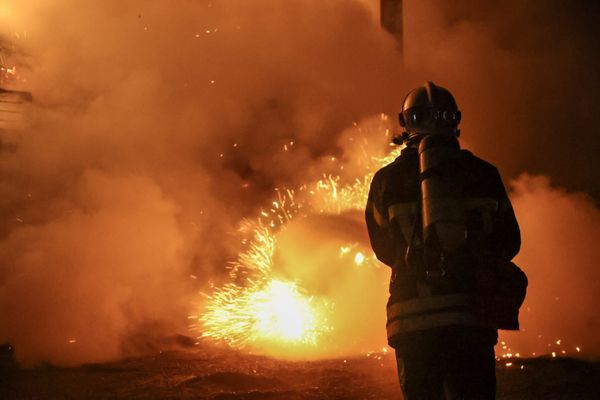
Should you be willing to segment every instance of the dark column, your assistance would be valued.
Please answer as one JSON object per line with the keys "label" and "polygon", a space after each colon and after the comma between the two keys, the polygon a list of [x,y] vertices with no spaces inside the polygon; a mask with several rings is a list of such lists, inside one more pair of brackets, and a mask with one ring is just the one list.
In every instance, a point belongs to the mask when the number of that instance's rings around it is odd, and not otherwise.
{"label": "dark column", "polygon": [[396,38],[399,50],[403,51],[403,9],[402,0],[380,0],[380,21],[382,27]]}

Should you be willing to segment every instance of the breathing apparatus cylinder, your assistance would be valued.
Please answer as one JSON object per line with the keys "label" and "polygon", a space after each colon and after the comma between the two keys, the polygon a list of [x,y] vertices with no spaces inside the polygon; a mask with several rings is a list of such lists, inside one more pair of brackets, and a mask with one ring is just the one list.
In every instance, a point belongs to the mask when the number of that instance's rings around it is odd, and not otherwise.
{"label": "breathing apparatus cylinder", "polygon": [[421,181],[423,234],[425,273],[428,278],[440,277],[445,275],[445,257],[460,247],[466,241],[467,231],[461,199],[463,183],[461,175],[453,166],[460,155],[460,147],[457,139],[454,135],[438,134],[426,135],[419,143],[419,153]]}

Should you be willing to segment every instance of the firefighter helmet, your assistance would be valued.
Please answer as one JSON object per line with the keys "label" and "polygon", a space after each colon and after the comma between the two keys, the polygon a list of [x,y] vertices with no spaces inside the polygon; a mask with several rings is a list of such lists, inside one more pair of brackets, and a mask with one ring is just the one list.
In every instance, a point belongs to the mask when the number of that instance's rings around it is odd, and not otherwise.
{"label": "firefighter helmet", "polygon": [[404,100],[399,118],[400,125],[406,129],[401,138],[395,138],[394,142],[398,144],[405,142],[417,141],[424,136],[432,134],[452,134],[458,137],[460,133],[457,127],[461,119],[461,112],[459,111],[453,95],[446,89],[428,81],[425,85],[417,88],[408,93]]}

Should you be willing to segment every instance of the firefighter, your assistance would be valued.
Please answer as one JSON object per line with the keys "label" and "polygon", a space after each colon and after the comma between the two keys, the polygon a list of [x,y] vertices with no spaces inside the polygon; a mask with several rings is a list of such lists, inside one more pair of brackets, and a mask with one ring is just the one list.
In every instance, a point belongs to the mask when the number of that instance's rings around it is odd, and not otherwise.
{"label": "firefighter", "polygon": [[[387,307],[387,324],[388,342],[396,351],[399,378],[404,398],[410,400],[443,399],[495,399],[496,384],[494,346],[497,342],[497,329],[518,329],[517,309],[523,301],[526,278],[511,261],[520,249],[520,232],[512,207],[498,171],[495,167],[460,148],[458,140],[461,115],[454,98],[448,90],[428,82],[408,93],[403,103],[399,119],[405,130],[393,143],[406,145],[397,159],[377,172],[372,181],[366,209],[366,221],[372,247],[378,259],[391,267],[390,295]],[[503,280],[509,282],[510,290],[506,290]]]}

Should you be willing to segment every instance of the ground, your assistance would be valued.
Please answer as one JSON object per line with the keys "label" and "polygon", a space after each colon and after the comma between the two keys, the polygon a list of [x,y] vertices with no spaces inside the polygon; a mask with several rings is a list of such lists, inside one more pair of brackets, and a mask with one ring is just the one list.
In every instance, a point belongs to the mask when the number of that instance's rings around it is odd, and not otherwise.
{"label": "ground", "polygon": [[[34,369],[22,369],[6,358],[0,364],[0,399],[153,399],[268,400],[389,399],[401,399],[396,376],[394,357],[390,352],[350,358],[315,361],[285,361],[208,346],[200,346],[189,351],[158,351],[153,355],[128,359],[117,362],[87,365],[74,368],[39,367]],[[600,363],[561,358],[538,358],[534,359],[514,359],[512,365],[506,367],[506,360],[498,364],[498,399],[600,399]]]}

